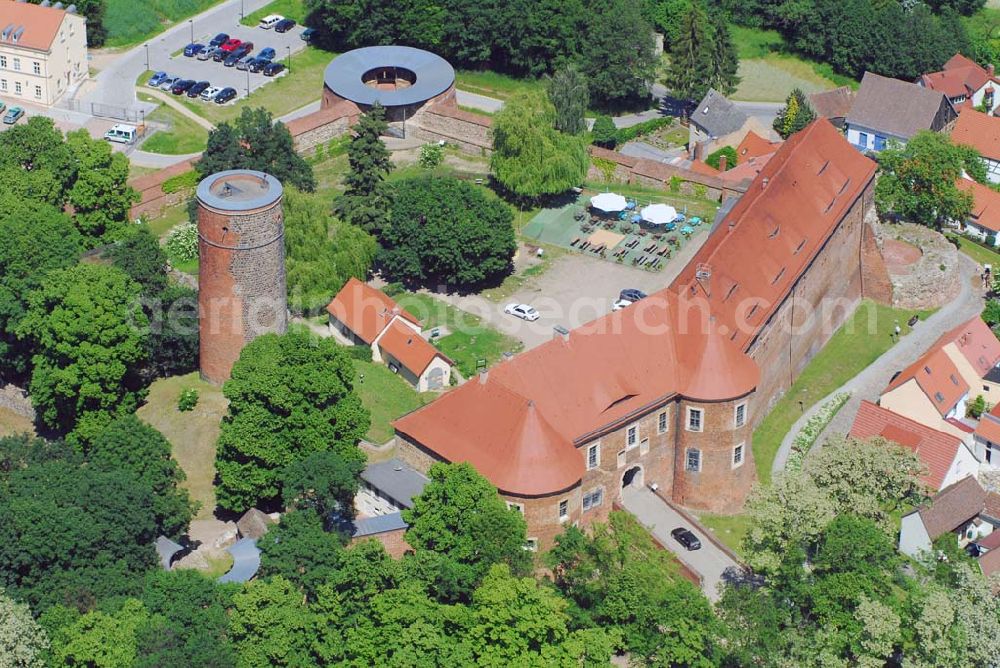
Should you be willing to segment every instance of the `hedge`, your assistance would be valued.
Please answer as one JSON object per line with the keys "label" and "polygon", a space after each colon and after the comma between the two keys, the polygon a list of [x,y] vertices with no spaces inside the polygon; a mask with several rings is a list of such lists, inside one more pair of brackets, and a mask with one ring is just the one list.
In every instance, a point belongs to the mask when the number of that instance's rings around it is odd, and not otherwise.
{"label": "hedge", "polygon": [[194,188],[200,182],[200,176],[197,171],[192,170],[169,178],[163,182],[162,187],[165,194],[172,194],[184,190]]}

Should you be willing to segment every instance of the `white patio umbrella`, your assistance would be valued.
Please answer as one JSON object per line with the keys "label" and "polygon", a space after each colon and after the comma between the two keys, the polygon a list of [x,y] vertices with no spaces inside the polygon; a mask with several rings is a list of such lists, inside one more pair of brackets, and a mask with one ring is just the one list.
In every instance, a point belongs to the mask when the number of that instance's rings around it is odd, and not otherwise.
{"label": "white patio umbrella", "polygon": [[653,225],[664,225],[672,221],[677,216],[677,212],[675,208],[665,204],[660,203],[648,205],[641,210],[641,215],[643,219]]}
{"label": "white patio umbrella", "polygon": [[590,203],[591,207],[606,212],[616,212],[624,210],[627,204],[626,198],[615,193],[606,192],[596,195],[591,198]]}

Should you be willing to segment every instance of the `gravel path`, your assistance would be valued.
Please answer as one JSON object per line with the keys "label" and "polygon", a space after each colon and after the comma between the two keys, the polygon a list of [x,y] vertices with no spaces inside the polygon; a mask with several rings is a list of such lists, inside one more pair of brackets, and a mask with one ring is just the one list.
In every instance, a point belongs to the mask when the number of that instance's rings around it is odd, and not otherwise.
{"label": "gravel path", "polygon": [[978,288],[978,277],[976,263],[962,254],[960,270],[963,276],[962,288],[957,298],[940,309],[926,320],[919,323],[914,330],[860,373],[833,392],[819,400],[800,417],[785,436],[773,463],[772,474],[780,473],[784,468],[791,450],[792,441],[810,418],[818,412],[821,407],[835,395],[842,392],[850,393],[851,397],[817,439],[816,443],[821,443],[834,434],[845,434],[850,430],[862,400],[876,401],[894,373],[911,364],[928,350],[943,333],[979,313],[983,306],[983,292]]}

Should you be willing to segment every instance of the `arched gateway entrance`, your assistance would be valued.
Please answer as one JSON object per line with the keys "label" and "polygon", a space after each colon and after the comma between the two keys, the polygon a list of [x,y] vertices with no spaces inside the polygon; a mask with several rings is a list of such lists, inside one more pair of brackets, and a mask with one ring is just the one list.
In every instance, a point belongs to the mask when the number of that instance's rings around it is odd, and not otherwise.
{"label": "arched gateway entrance", "polygon": [[643,483],[643,471],[641,466],[635,466],[627,469],[622,478],[622,489],[632,486],[635,487],[641,487]]}

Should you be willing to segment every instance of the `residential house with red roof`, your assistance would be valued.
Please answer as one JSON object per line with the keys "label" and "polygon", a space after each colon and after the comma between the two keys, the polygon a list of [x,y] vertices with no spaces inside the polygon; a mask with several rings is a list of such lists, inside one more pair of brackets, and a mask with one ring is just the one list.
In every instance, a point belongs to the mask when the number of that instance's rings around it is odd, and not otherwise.
{"label": "residential house with red roof", "polygon": [[963,177],[955,181],[958,189],[971,194],[973,199],[971,210],[962,227],[964,233],[976,236],[995,247],[1000,246],[1000,193],[971,179]]}
{"label": "residential house with red roof", "polygon": [[[502,362],[426,406],[395,421],[399,457],[421,471],[437,461],[469,462],[495,486],[509,505],[526,515],[530,548],[548,549],[566,525],[602,520],[629,485],[651,485],[678,504],[724,513],[741,508],[755,478],[751,441],[753,425],[858,304],[875,269],[863,270],[862,263],[878,264],[877,247],[866,246],[866,216],[872,215],[874,163],[853,149],[827,120],[818,120],[783,144],[755,179],[746,194],[714,228],[706,242],[669,288],[571,331],[557,331],[549,342]],[[823,308],[828,299],[838,307]]]}
{"label": "residential house with red roof", "polygon": [[985,107],[986,112],[993,114],[1000,103],[1000,98],[997,94],[997,90],[1000,86],[1000,79],[996,79],[993,64],[985,68],[961,54],[957,54],[946,62],[941,71],[925,74],[917,80],[917,85],[943,93],[956,109],[960,107]]}
{"label": "residential house with red roof", "polygon": [[977,471],[979,467],[979,462],[971,449],[961,438],[934,429],[868,401],[862,401],[850,433],[853,437],[865,440],[876,437],[880,437],[911,450],[916,455],[927,470],[921,481],[931,490],[936,491],[946,487]]}
{"label": "residential house with red roof", "polygon": [[76,13],[74,4],[64,10],[62,3],[50,6],[5,0],[0,0],[0,94],[9,104],[21,101],[47,106],[55,104],[69,89],[88,77],[86,30],[85,18]]}
{"label": "residential house with red roof", "polygon": [[974,433],[974,447],[978,460],[992,468],[1000,468],[1000,404],[997,404],[989,411],[981,416]]}
{"label": "residential house with red roof", "polygon": [[448,386],[453,363],[422,336],[422,326],[419,320],[384,293],[352,277],[337,294],[327,307],[330,333],[344,345],[363,345],[371,348],[373,361],[383,363],[421,392],[444,389]]}
{"label": "residential house with red roof", "polygon": [[899,540],[899,551],[912,557],[917,557],[932,550],[934,542],[951,533],[958,546],[966,548],[970,554],[975,555],[983,573],[987,577],[1000,569],[1000,560],[997,556],[1000,551],[1000,520],[1000,494],[986,491],[973,476],[968,476],[937,492],[926,504],[902,516]]}
{"label": "residential house with red roof", "polygon": [[970,146],[979,153],[987,168],[987,176],[992,183],[1000,183],[1000,120],[997,116],[984,114],[973,109],[967,108],[962,109],[951,133],[952,143]]}
{"label": "residential house with red roof", "polygon": [[896,375],[882,394],[879,402],[881,406],[929,427],[954,435],[964,440],[969,440],[974,428],[964,421],[968,401],[982,395],[990,403],[997,401],[1000,394],[1000,371],[996,368],[1000,360],[1000,342],[985,323],[977,316],[942,335],[919,359]]}

